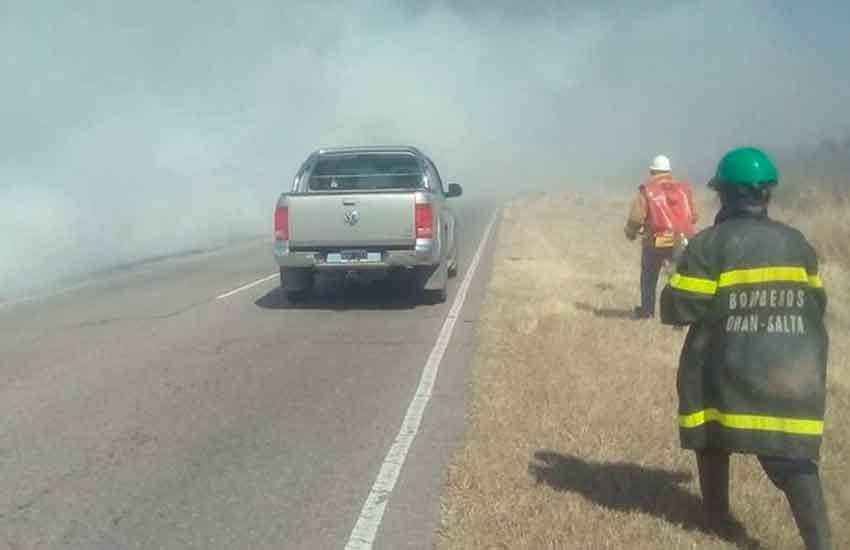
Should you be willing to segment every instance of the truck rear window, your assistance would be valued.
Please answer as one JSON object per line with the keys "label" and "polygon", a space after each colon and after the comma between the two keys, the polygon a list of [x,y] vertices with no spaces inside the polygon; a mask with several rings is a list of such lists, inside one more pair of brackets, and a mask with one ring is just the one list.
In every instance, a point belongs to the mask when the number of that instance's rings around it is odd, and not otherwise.
{"label": "truck rear window", "polygon": [[318,159],[310,173],[308,183],[310,191],[335,191],[397,189],[417,189],[423,186],[423,172],[419,161],[415,156],[407,154],[345,154],[328,156]]}

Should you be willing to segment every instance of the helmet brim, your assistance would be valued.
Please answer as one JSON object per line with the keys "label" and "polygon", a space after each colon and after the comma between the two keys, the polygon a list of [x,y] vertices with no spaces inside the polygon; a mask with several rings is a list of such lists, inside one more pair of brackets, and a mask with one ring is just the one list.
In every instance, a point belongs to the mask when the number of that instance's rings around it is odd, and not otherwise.
{"label": "helmet brim", "polygon": [[779,184],[775,180],[752,183],[739,183],[737,184],[728,182],[715,176],[711,179],[709,181],[707,185],[710,189],[716,190],[725,185],[737,185],[747,187],[775,187]]}

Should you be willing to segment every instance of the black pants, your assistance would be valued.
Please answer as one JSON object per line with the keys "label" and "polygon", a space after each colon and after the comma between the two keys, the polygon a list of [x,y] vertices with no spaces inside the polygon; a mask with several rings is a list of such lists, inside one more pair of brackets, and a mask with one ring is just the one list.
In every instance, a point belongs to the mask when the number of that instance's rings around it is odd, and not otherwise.
{"label": "black pants", "polygon": [[640,286],[641,288],[641,303],[640,312],[642,316],[647,317],[653,316],[655,312],[657,288],[658,280],[661,269],[665,260],[671,260],[673,252],[672,247],[664,248],[658,248],[649,244],[643,244],[642,249]]}
{"label": "black pants", "polygon": [[[827,513],[817,464],[810,460],[758,456],[759,460],[764,470],[775,486],[784,492],[801,535],[808,550],[827,550],[831,548]],[[697,458],[704,511],[712,519],[722,520],[729,517],[729,468],[730,454],[724,451],[705,450],[697,452]]]}

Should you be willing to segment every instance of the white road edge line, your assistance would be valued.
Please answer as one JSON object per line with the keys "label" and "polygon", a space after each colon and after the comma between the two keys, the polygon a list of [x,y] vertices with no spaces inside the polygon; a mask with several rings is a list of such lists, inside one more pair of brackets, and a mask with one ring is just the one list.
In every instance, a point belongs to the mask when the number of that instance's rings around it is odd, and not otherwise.
{"label": "white road edge line", "polygon": [[460,314],[473,278],[476,272],[498,214],[498,209],[490,218],[475,254],[460,286],[434,346],[426,362],[415,394],[408,408],[400,429],[382,464],[376,479],[346,544],[345,550],[371,550],[384,515],[386,504],[396,484],[408,453],[417,434],[428,403],[431,397],[441,362],[452,336],[455,325]]}
{"label": "white road edge line", "polygon": [[217,296],[216,299],[217,300],[223,299],[268,281],[280,275],[276,273],[260,279],[244,285],[230,291],[224,293]]}

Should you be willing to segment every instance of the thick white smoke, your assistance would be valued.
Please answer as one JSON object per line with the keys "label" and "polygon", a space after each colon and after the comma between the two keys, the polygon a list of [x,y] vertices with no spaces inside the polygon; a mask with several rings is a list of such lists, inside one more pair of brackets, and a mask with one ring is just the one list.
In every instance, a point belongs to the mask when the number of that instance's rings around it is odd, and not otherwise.
{"label": "thick white smoke", "polygon": [[647,159],[660,151],[672,156],[676,168],[699,181],[720,152],[739,143],[803,145],[846,131],[849,121],[847,48],[848,8],[841,4],[812,7],[794,3],[713,1],[691,2],[586,2],[525,4],[513,2],[397,2],[371,0],[353,3],[311,2],[146,2],[22,3],[0,7],[0,296],[51,283],[62,277],[150,256],[215,245],[235,238],[268,233],[273,202],[308,151],[320,146],[378,143],[412,143],[432,154],[447,179],[464,184],[470,195],[547,188],[595,186],[618,189],[643,175]]}

